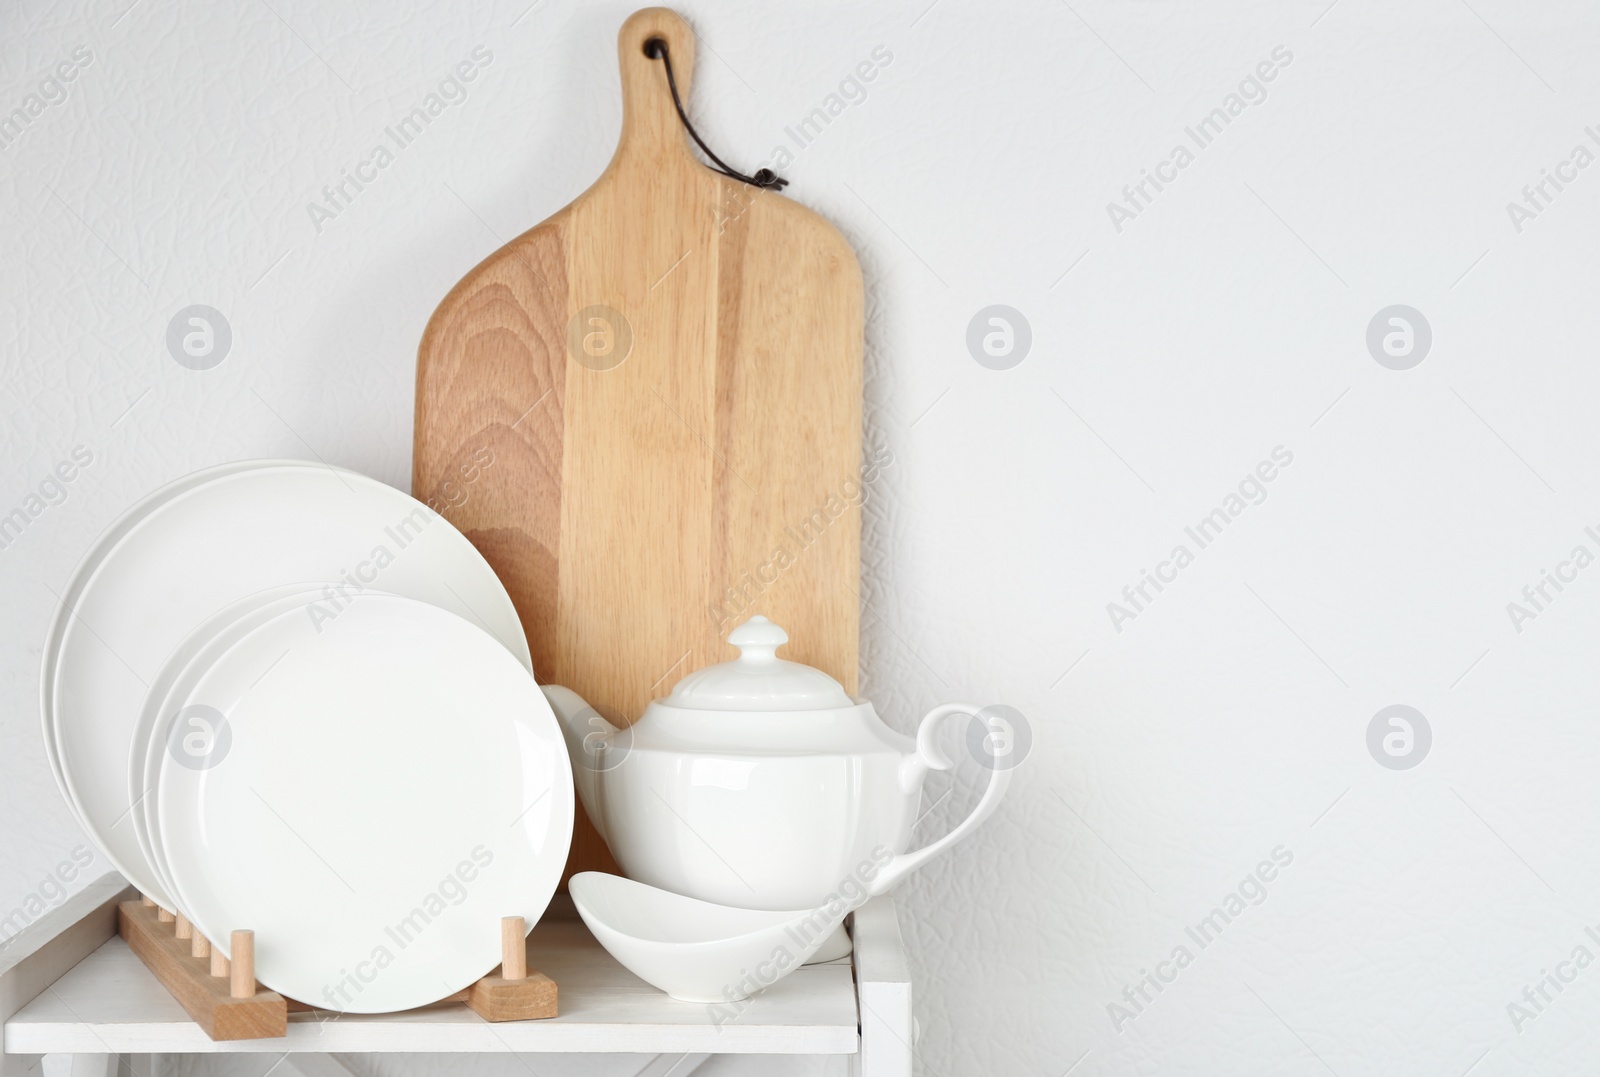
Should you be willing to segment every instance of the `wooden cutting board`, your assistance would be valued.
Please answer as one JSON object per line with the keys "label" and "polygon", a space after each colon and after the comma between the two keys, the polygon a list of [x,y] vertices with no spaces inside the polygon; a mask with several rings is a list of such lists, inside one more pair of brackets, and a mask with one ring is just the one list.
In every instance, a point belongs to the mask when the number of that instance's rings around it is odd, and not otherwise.
{"label": "wooden cutting board", "polygon": [[[726,178],[698,162],[675,110],[663,63],[644,54],[647,40],[664,38],[686,104],[696,48],[691,27],[669,9],[653,8],[634,13],[618,35],[624,117],[618,148],[605,173],[573,203],[487,257],[446,296],[427,325],[418,356],[413,491],[464,531],[506,583],[526,629],[539,681],[570,687],[615,722],[631,722],[687,672],[735,656],[724,638],[735,625],[760,612],[786,627],[792,639],[783,656],[819,667],[856,691],[858,653],[863,291],[860,267],[844,238],[828,222],[789,198]],[[580,819],[567,870],[616,869],[587,820]]]}

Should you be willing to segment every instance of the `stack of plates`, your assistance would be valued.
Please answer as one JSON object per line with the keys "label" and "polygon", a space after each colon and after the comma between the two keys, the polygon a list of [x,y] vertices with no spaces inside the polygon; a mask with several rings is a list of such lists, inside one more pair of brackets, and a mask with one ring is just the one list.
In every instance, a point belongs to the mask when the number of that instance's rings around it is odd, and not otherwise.
{"label": "stack of plates", "polygon": [[174,482],[136,504],[97,541],[75,571],[46,641],[41,689],[46,748],[57,783],[83,827],[128,881],[225,950],[235,928],[255,931],[257,977],[270,989],[315,1006],[362,1014],[426,1005],[466,987],[499,963],[501,917],[519,915],[532,927],[560,882],[575,810],[568,758],[557,722],[533,678],[526,639],[507,592],[479,553],[451,524],[399,491],[356,473],[301,462],[259,461],[218,466]]}

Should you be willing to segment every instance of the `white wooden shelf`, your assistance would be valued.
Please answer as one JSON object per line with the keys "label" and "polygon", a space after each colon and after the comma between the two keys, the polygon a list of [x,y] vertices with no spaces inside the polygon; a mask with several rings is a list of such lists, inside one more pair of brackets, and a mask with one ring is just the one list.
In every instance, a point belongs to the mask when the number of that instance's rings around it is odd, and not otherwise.
{"label": "white wooden shelf", "polygon": [[133,896],[120,876],[108,875],[33,924],[0,949],[0,1077],[35,1073],[38,1056],[61,1053],[85,1056],[243,1052],[299,1053],[452,1052],[848,1055],[851,1071],[873,1077],[911,1074],[910,986],[893,905],[888,898],[876,899],[855,913],[856,953],[849,959],[801,968],[743,1006],[737,1016],[717,1020],[708,1006],[676,1002],[627,972],[602,949],[565,902],[553,906],[531,937],[530,965],[557,981],[560,1016],[547,1020],[489,1023],[459,1003],[446,1003],[398,1015],[291,1014],[285,1038],[216,1042],[208,1038],[116,934],[116,902]]}

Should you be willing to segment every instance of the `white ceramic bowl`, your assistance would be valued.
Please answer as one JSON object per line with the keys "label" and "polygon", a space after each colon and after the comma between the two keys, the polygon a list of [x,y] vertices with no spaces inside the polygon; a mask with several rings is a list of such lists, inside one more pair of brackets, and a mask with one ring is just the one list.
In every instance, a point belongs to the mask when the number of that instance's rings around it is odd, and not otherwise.
{"label": "white ceramic bowl", "polygon": [[822,910],[768,911],[732,908],[684,896],[618,876],[593,871],[573,875],[568,888],[582,919],[602,946],[628,970],[679,1001],[706,1004],[725,1004],[739,1001],[772,985],[805,962],[833,934],[843,917],[828,917]]}

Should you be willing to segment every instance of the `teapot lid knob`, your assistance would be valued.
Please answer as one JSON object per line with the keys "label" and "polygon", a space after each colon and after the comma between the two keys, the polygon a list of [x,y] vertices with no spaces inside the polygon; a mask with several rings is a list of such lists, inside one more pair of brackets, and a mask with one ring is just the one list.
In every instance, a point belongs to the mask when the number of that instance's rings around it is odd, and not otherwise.
{"label": "teapot lid knob", "polygon": [[759,614],[730,631],[727,642],[741,651],[739,658],[698,669],[684,677],[660,704],[666,707],[705,711],[746,712],[811,712],[851,708],[855,703],[836,680],[817,668],[777,657],[775,651],[790,640],[786,630]]}
{"label": "teapot lid knob", "polygon": [[739,661],[764,663],[776,661],[776,649],[789,641],[789,637],[784,629],[764,616],[756,615],[734,629],[728,637],[728,642],[739,649],[741,654]]}

